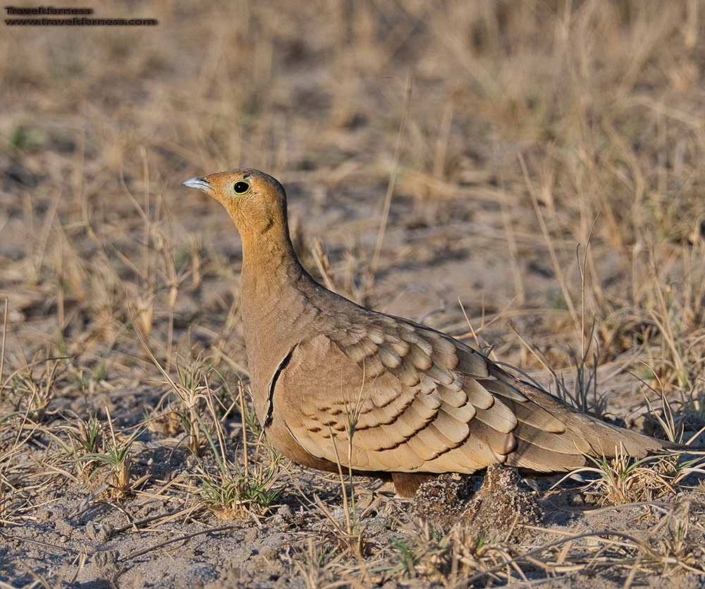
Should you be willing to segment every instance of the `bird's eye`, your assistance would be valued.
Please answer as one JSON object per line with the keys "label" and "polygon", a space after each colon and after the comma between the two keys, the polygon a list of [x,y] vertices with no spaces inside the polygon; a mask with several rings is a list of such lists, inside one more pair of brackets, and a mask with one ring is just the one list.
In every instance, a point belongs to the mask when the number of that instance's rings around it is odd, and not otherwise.
{"label": "bird's eye", "polygon": [[250,187],[249,183],[242,181],[240,181],[234,184],[234,192],[237,194],[242,194],[246,192]]}

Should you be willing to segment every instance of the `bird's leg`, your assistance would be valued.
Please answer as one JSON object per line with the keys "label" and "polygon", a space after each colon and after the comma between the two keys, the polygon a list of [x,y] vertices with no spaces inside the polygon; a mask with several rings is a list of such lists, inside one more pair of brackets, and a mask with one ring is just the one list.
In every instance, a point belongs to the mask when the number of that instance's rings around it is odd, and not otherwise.
{"label": "bird's leg", "polygon": [[413,497],[418,489],[422,484],[435,478],[437,475],[417,473],[392,473],[392,478],[397,495],[403,498],[409,498]]}

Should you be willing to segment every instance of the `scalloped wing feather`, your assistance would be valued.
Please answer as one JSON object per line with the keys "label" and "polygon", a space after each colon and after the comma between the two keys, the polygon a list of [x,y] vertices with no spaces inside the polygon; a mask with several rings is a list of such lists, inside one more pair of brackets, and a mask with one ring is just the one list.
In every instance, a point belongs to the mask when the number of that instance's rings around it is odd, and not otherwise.
{"label": "scalloped wing feather", "polygon": [[616,440],[623,441],[628,451],[635,456],[645,455],[648,438],[612,427],[578,413],[544,391],[515,379],[472,348],[443,334],[405,320],[363,312],[354,323],[347,318],[344,325],[300,342],[278,379],[274,407],[279,406],[291,435],[311,456],[364,471],[419,472],[472,472],[497,462],[539,471],[565,470],[585,464],[585,454],[609,453]]}

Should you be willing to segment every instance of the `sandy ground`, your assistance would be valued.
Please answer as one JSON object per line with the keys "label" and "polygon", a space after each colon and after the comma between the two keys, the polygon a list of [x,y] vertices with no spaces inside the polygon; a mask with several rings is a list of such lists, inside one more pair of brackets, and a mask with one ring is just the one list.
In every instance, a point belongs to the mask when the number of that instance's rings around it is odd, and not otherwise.
{"label": "sandy ground", "polygon": [[[481,490],[482,476],[463,482],[450,479],[413,502],[399,500],[383,481],[333,476],[305,470],[272,454],[253,421],[239,306],[240,239],[218,204],[179,185],[187,177],[245,165],[267,170],[287,185],[295,247],[315,278],[358,302],[444,330],[475,344],[605,418],[659,436],[686,440],[704,424],[705,258],[703,52],[701,3],[615,2],[338,2],[237,3],[209,8],[172,2],[95,4],[100,16],[155,17],[161,22],[154,29],[4,29],[0,41],[0,312],[4,319],[0,401],[0,583],[15,587],[390,587],[538,585],[550,587],[701,587],[705,582],[705,496],[697,462],[677,470],[659,460],[640,465],[607,464],[578,480],[542,479],[512,482],[500,496]],[[432,513],[457,514],[457,522],[425,520]]]}

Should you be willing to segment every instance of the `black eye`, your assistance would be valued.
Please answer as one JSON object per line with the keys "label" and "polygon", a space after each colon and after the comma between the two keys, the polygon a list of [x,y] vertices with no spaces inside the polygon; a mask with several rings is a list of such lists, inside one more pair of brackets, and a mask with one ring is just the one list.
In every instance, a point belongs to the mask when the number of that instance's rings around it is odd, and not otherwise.
{"label": "black eye", "polygon": [[235,193],[240,194],[242,194],[248,191],[250,187],[247,182],[240,181],[236,183],[235,182],[234,189]]}

